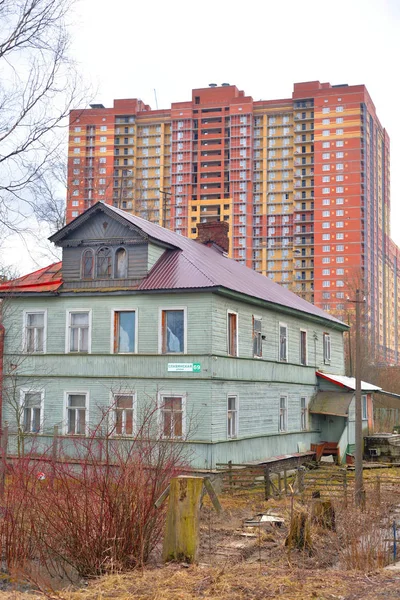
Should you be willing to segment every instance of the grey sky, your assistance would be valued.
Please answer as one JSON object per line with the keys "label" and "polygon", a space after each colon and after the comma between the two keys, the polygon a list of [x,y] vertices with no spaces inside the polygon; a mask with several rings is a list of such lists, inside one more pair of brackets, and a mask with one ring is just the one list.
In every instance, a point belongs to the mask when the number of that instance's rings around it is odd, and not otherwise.
{"label": "grey sky", "polygon": [[[400,120],[397,114],[397,104],[400,93],[400,79],[397,74],[400,45],[400,0],[246,0],[204,0],[200,3],[180,0],[160,1],[117,0],[112,3],[101,0],[80,0],[71,19],[74,23],[71,51],[80,63],[82,74],[97,88],[96,100],[110,107],[114,98],[138,97],[155,108],[154,90],[156,88],[159,108],[168,108],[173,101],[190,100],[192,88],[207,86],[210,82],[235,84],[256,100],[290,97],[294,82],[317,80],[333,83],[365,84],[375,104],[380,121],[387,130],[391,140],[391,179],[392,237],[400,246]],[[25,271],[31,268],[27,259]]]}

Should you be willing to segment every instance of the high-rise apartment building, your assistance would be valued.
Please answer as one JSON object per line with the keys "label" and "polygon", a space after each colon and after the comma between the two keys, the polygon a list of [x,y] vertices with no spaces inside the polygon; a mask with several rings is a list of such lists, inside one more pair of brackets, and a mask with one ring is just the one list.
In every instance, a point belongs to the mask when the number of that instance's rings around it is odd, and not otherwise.
{"label": "high-rise apartment building", "polygon": [[152,110],[140,100],[115,100],[113,109],[93,104],[90,109],[71,111],[68,168],[67,220],[74,218],[94,202],[102,200],[172,229],[189,237],[196,237],[197,222],[219,219],[229,222],[230,256],[273,279],[326,310],[341,314],[346,308],[346,299],[361,285],[366,296],[367,314],[365,335],[378,358],[390,362],[398,362],[398,285],[400,274],[399,251],[390,238],[390,182],[389,137],[377,118],[374,105],[365,86],[332,85],[328,83],[308,82],[295,84],[291,99],[256,101],[235,86],[226,84],[193,90],[191,101],[173,103],[168,110]]}

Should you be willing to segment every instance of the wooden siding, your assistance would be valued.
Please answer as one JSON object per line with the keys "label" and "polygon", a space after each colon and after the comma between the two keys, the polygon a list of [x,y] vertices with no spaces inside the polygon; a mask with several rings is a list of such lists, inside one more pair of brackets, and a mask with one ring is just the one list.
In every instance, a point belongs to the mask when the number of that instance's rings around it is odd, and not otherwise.
{"label": "wooden siding", "polygon": [[60,246],[75,245],[84,241],[87,246],[91,241],[95,241],[103,243],[110,243],[119,244],[124,241],[131,240],[136,242],[145,240],[146,236],[133,225],[127,226],[114,217],[109,216],[102,212],[98,212],[82,223],[78,228],[71,230],[69,234],[60,242]]}
{"label": "wooden siding", "polygon": [[148,260],[147,267],[149,272],[151,269],[163,254],[166,250],[154,244],[150,243],[148,245]]}
{"label": "wooden siding", "polygon": [[[253,315],[262,319],[262,333],[266,338],[263,342],[263,355],[260,361],[269,361],[278,362],[278,349],[279,323],[285,323],[288,328],[288,363],[300,365],[300,330],[307,330],[307,364],[315,369],[322,369],[331,373],[344,374],[344,360],[343,333],[327,326],[323,326],[307,321],[307,316],[297,318],[281,314],[277,311],[269,310],[251,306],[243,302],[230,300],[214,294],[213,299],[213,329],[212,350],[214,354],[227,354],[227,311],[238,312],[239,348],[239,357],[253,358],[252,320]],[[323,358],[323,332],[331,333],[331,361],[325,365]]]}

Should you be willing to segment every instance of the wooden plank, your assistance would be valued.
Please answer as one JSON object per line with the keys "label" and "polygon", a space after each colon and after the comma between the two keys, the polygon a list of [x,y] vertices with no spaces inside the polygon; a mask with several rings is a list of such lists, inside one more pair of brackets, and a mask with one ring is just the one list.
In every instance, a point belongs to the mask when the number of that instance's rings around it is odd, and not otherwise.
{"label": "wooden plank", "polygon": [[222,507],[219,501],[211,482],[209,478],[206,477],[204,480],[204,485],[206,490],[215,509],[218,514],[222,511]]}

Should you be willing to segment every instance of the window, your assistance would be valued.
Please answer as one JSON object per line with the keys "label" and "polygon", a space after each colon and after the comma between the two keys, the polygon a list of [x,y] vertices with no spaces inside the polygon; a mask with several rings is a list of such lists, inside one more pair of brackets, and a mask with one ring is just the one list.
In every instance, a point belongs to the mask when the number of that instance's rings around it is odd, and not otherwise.
{"label": "window", "polygon": [[72,195],[75,196],[73,197],[79,196],[79,190],[74,190]]}
{"label": "window", "polygon": [[238,314],[233,312],[228,311],[227,316],[227,335],[228,355],[233,356],[238,356]]}
{"label": "window", "polygon": [[85,435],[86,431],[87,409],[87,393],[66,393],[66,433],[72,435]]}
{"label": "window", "polygon": [[323,160],[326,160],[330,158],[330,153],[323,153],[322,156]]}
{"label": "window", "polygon": [[71,352],[90,353],[90,331],[91,311],[69,311],[67,314],[67,325],[68,329],[67,342],[67,352]]}
{"label": "window", "polygon": [[330,211],[328,210],[324,210],[322,213],[322,217],[325,218],[326,218],[330,216]]}
{"label": "window", "polygon": [[336,259],[336,263],[344,263],[344,257],[337,256]]}
{"label": "window", "polygon": [[330,262],[330,257],[322,257],[322,263],[325,264],[329,264]]}
{"label": "window", "polygon": [[322,295],[323,299],[330,299],[331,295],[330,292],[323,292]]}
{"label": "window", "polygon": [[114,394],[113,399],[114,421],[114,434],[119,435],[133,435],[134,429],[134,402],[135,398],[133,394]]}
{"label": "window", "polygon": [[343,209],[340,209],[336,210],[336,216],[344,216],[344,211]]}
{"label": "window", "polygon": [[283,432],[287,431],[287,397],[285,396],[281,396],[280,398],[279,419],[279,432]]}
{"label": "window", "polygon": [[330,246],[328,245],[324,245],[322,249],[323,252],[330,252]]}
{"label": "window", "polygon": [[80,164],[80,158],[74,158],[73,160],[73,164]]}
{"label": "window", "polygon": [[344,198],[337,198],[336,200],[336,204],[339,205],[344,204]]}
{"label": "window", "polygon": [[337,141],[336,142],[336,147],[342,147],[344,146],[344,142],[343,140],[339,140]]}
{"label": "window", "polygon": [[[105,146],[101,146],[99,150],[100,150],[101,153],[105,153],[107,149],[106,148]],[[116,151],[115,154],[118,154],[118,151]]]}
{"label": "window", "polygon": [[279,361],[286,362],[288,361],[287,342],[287,325],[285,324],[281,324],[280,322],[279,327]]}
{"label": "window", "polygon": [[330,164],[323,164],[322,166],[322,170],[325,171],[329,171],[330,169]]}
{"label": "window", "polygon": [[306,366],[307,364],[307,331],[301,329],[300,334],[300,364]]}
{"label": "window", "polygon": [[322,189],[322,193],[324,194],[328,194],[330,193],[330,189],[329,187],[325,187]]}
{"label": "window", "polygon": [[81,131],[81,127],[80,126],[76,126],[74,129],[75,132],[79,132]]}
{"label": "window", "polygon": [[330,269],[322,269],[322,275],[325,276],[329,276],[330,274]]}
{"label": "window", "polygon": [[336,187],[336,193],[342,193],[344,192],[344,188],[342,187]]}
{"label": "window", "polygon": [[336,170],[343,170],[344,168],[344,164],[342,163],[337,163],[336,166]]}
{"label": "window", "polygon": [[92,279],[94,274],[94,253],[92,249],[86,249],[82,254],[81,265],[82,279]]}
{"label": "window", "polygon": [[43,395],[44,397],[43,391],[21,390],[21,406],[23,422],[22,425],[24,433],[39,433],[43,426]]}
{"label": "window", "polygon": [[343,117],[337,117],[336,119],[336,123],[341,124],[339,123],[343,123]]}
{"label": "window", "polygon": [[78,217],[79,213],[78,211],[72,211],[72,217],[74,218]]}
{"label": "window", "polygon": [[329,136],[330,134],[330,130],[323,130],[322,133],[323,136]]}
{"label": "window", "polygon": [[337,153],[336,151],[336,158],[342,158],[344,157],[344,153],[342,151],[338,151]]}
{"label": "window", "polygon": [[339,240],[343,240],[344,238],[344,233],[336,233],[336,239]]}
{"label": "window", "polygon": [[343,135],[343,129],[336,129],[336,135]]}
{"label": "window", "polygon": [[336,112],[343,112],[344,108],[342,105],[341,106],[337,106],[336,108]]}
{"label": "window", "polygon": [[330,282],[329,280],[325,280],[322,282],[323,286],[324,287],[330,287]]}
{"label": "window", "polygon": [[326,114],[330,112],[330,108],[328,107],[323,107],[322,109],[322,113]]}
{"label": "window", "polygon": [[162,437],[171,439],[178,438],[178,439],[183,437],[185,433],[185,421],[184,417],[185,401],[185,396],[171,395],[162,395],[160,398],[161,426],[161,431]]}
{"label": "window", "polygon": [[186,308],[177,308],[175,309],[169,309],[161,310],[161,321],[160,352],[163,353],[186,353]]}
{"label": "window", "polygon": [[330,124],[330,120],[329,118],[325,118],[323,119],[322,120],[322,124],[326,125]]}
{"label": "window", "polygon": [[325,198],[323,199],[322,200],[322,204],[325,206],[330,205],[330,199],[326,198]]}
{"label": "window", "polygon": [[308,415],[306,397],[301,397],[300,402],[300,412],[301,410],[300,418],[301,430],[304,430],[303,431],[308,429]]}
{"label": "window", "polygon": [[101,131],[107,131],[107,127],[106,125],[102,125],[100,128]]}
{"label": "window", "polygon": [[127,278],[127,251],[123,248],[118,248],[115,254],[115,278]]}
{"label": "window", "polygon": [[343,221],[340,221],[336,222],[336,227],[338,228],[342,228],[344,227],[344,223]]}
{"label": "window", "polygon": [[228,439],[236,438],[238,434],[238,400],[237,396],[228,396],[227,403],[227,435]]}
{"label": "window", "polygon": [[345,251],[344,250],[344,245],[337,245],[336,247],[336,251],[341,252]]}
{"label": "window", "polygon": [[323,222],[322,224],[322,228],[326,228],[324,229],[330,228],[330,222]]}
{"label": "window", "polygon": [[112,274],[112,252],[111,248],[107,247],[103,247],[98,250],[97,254],[96,271],[96,276],[100,278],[111,278]]}
{"label": "window", "polygon": [[253,316],[253,356],[258,357],[262,357],[262,322],[261,318]]}
{"label": "window", "polygon": [[336,275],[338,275],[343,276],[344,274],[344,269],[342,268],[338,268],[340,269],[336,269]]}
{"label": "window", "polygon": [[44,353],[46,342],[45,337],[46,311],[36,311],[34,312],[24,312],[24,321],[25,325],[24,330],[24,348],[27,353]]}
{"label": "window", "polygon": [[322,143],[322,147],[325,148],[329,148],[330,146],[330,142],[326,142],[326,141]]}
{"label": "window", "polygon": [[330,236],[331,238],[330,234],[328,234],[324,233],[323,235],[322,233],[322,239],[323,241],[327,241],[330,240]]}
{"label": "window", "polygon": [[136,311],[128,310],[121,311],[114,311],[113,328],[113,353],[132,353],[136,352],[137,342]]}
{"label": "window", "polygon": [[361,399],[362,403],[362,420],[367,420],[368,418],[367,396],[368,395],[362,395]]}
{"label": "window", "polygon": [[340,280],[337,280],[336,284],[338,288],[339,287],[344,287],[344,281]]}
{"label": "window", "polygon": [[74,143],[80,143],[81,139],[80,137],[74,137]]}
{"label": "window", "polygon": [[322,182],[325,183],[331,182],[330,181],[330,176],[323,176],[322,178]]}
{"label": "window", "polygon": [[105,136],[101,136],[100,138],[100,142],[104,143],[107,142],[107,138]]}
{"label": "window", "polygon": [[323,359],[325,364],[330,363],[331,357],[331,341],[330,334],[324,332],[323,337]]}
{"label": "window", "polygon": [[337,182],[341,182],[344,181],[344,176],[342,175],[336,175],[336,180]]}

